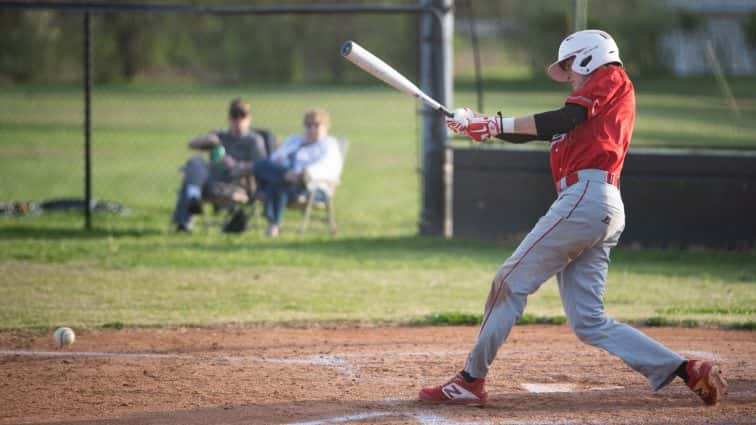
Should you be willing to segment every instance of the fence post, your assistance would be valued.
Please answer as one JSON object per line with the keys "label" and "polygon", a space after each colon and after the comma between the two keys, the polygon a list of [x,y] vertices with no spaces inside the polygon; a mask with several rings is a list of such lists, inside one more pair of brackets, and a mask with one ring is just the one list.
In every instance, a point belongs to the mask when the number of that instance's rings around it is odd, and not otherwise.
{"label": "fence post", "polygon": [[92,197],[91,191],[91,96],[92,44],[91,39],[92,35],[91,14],[88,8],[84,14],[84,53],[83,57],[84,63],[84,139],[84,174],[85,196],[84,203],[85,227],[86,231],[91,229]]}
{"label": "fence post", "polygon": [[[444,105],[451,105],[453,84],[452,45],[454,16],[452,7],[454,0],[420,0],[422,7],[435,9],[438,13],[422,13],[420,24],[420,86],[423,91]],[[419,226],[419,233],[425,235],[439,235],[443,232],[444,209],[444,150],[447,139],[447,131],[442,114],[423,104],[422,109],[422,207]]]}
{"label": "fence post", "polygon": [[587,19],[588,9],[587,0],[574,0],[574,25],[573,32],[581,31],[586,29],[587,25]]}

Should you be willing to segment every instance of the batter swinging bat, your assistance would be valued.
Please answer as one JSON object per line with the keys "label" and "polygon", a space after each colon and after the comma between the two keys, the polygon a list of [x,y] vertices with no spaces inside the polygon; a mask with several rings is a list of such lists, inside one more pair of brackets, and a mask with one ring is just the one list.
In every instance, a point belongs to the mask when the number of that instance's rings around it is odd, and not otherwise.
{"label": "batter swinging bat", "polygon": [[447,116],[451,118],[454,114],[443,105],[427,95],[400,73],[380,59],[353,41],[347,41],[342,45],[340,50],[342,55],[347,59],[365,71],[397,89],[403,92],[419,99],[434,109],[442,112]]}

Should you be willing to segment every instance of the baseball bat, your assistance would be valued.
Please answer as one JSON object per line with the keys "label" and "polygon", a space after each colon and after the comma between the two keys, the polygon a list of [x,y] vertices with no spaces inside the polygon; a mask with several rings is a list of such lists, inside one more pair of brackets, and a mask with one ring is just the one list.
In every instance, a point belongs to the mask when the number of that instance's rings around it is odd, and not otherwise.
{"label": "baseball bat", "polygon": [[365,71],[395,88],[403,92],[419,99],[434,109],[440,111],[449,117],[453,117],[453,113],[443,105],[426,94],[400,73],[370,52],[353,41],[346,41],[340,48],[341,55]]}

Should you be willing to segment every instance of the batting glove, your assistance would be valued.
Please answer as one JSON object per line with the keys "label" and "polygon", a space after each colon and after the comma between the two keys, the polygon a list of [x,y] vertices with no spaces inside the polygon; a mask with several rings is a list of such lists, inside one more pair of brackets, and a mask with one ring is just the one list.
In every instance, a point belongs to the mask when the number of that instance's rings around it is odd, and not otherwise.
{"label": "batting glove", "polygon": [[503,133],[514,133],[514,123],[515,119],[511,117],[503,117],[500,112],[497,116],[493,116],[477,115],[469,119],[467,127],[464,132],[472,139],[479,142],[487,140]]}
{"label": "batting glove", "polygon": [[452,132],[457,133],[465,133],[468,124],[468,120],[473,117],[474,117],[475,113],[469,108],[459,108],[454,111],[453,117],[449,118],[445,118],[445,124]]}
{"label": "batting glove", "polygon": [[485,141],[501,133],[502,133],[499,117],[493,116],[478,116],[478,117],[469,118],[467,126],[464,132],[469,137],[475,141],[480,142]]}

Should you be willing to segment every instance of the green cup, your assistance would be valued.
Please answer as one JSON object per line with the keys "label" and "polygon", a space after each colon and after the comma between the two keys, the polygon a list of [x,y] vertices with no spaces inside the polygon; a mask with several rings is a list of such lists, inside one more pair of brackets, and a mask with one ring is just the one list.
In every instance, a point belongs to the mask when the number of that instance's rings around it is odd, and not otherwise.
{"label": "green cup", "polygon": [[221,144],[217,144],[212,148],[210,157],[212,162],[214,163],[218,163],[222,160],[225,155],[225,149]]}

